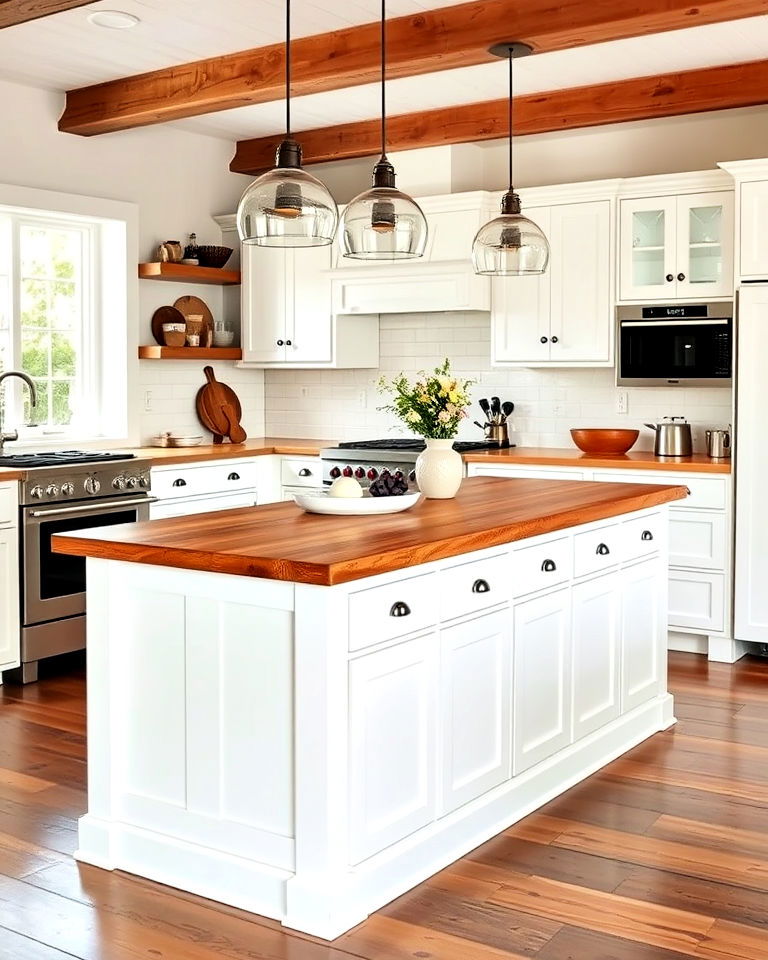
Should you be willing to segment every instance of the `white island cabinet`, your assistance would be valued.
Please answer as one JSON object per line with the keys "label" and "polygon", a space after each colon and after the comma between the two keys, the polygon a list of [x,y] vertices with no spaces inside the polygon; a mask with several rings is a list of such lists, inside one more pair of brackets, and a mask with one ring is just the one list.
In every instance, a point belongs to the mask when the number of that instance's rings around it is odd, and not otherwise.
{"label": "white island cabinet", "polygon": [[17,667],[20,661],[19,569],[18,512],[18,485],[16,481],[0,482],[0,671]]}
{"label": "white island cabinet", "polygon": [[226,528],[207,533],[190,517],[59,536],[56,551],[88,556],[88,813],[80,820],[78,859],[105,868],[126,871],[269,917],[317,937],[333,939],[391,900],[674,721],[672,700],[666,689],[667,504],[686,495],[683,487],[480,478],[467,480],[455,501],[422,501],[405,514],[376,518],[310,516],[285,502],[228,512]]}

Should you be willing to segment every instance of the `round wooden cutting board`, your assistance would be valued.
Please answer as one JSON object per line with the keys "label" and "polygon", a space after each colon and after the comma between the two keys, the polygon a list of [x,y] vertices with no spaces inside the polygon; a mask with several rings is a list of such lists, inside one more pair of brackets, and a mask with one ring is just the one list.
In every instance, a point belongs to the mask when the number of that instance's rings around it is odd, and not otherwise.
{"label": "round wooden cutting board", "polygon": [[234,391],[227,385],[217,381],[212,367],[206,365],[204,372],[208,382],[199,389],[196,399],[196,406],[200,422],[214,434],[214,442],[219,443],[223,437],[227,437],[234,443],[242,443],[246,438],[246,434],[240,425],[242,410],[239,399]]}

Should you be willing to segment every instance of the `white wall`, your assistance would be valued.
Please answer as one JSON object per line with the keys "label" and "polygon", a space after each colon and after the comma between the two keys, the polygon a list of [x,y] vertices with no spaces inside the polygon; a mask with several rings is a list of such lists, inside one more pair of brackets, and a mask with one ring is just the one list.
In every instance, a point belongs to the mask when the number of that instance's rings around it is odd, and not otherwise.
{"label": "white wall", "polygon": [[[525,368],[513,370],[490,368],[490,321],[488,313],[432,314],[381,317],[381,368],[386,377],[401,371],[411,374],[433,367],[449,355],[455,371],[478,382],[472,388],[473,405],[470,418],[462,423],[459,436],[465,439],[481,439],[481,432],[471,421],[484,418],[476,400],[494,395],[516,403],[512,418],[513,442],[526,446],[571,446],[570,427],[603,427],[642,428],[636,449],[652,449],[653,435],[641,425],[665,416],[687,416],[693,424],[695,450],[704,451],[703,429],[728,426],[731,415],[731,390],[724,388],[628,388],[628,415],[616,415],[615,372],[611,369],[538,370]],[[387,401],[376,388],[377,371],[268,371],[266,378],[266,428],[269,435],[355,440],[407,434],[392,415],[376,409]]]}
{"label": "white wall", "polygon": [[[187,132],[172,126],[160,126],[90,138],[83,138],[57,132],[57,120],[63,109],[63,95],[0,81],[0,127],[3,131],[0,178],[5,183],[132,202],[139,206],[139,256],[150,260],[158,242],[168,239],[184,240],[189,232],[196,231],[199,242],[220,243],[220,232],[211,215],[232,212],[248,179],[228,172],[234,145],[226,141]],[[160,429],[199,428],[192,407],[197,386],[203,383],[202,363],[137,361],[132,358],[133,375],[134,440],[143,440]],[[223,288],[140,281],[138,314],[133,318],[141,343],[152,343],[149,325],[153,309],[192,292],[207,301],[215,316],[223,315]],[[245,409],[247,428],[253,435],[263,433],[263,376],[259,371],[239,370],[223,363],[216,372],[239,392]],[[152,413],[144,413],[144,391],[152,389]]]}

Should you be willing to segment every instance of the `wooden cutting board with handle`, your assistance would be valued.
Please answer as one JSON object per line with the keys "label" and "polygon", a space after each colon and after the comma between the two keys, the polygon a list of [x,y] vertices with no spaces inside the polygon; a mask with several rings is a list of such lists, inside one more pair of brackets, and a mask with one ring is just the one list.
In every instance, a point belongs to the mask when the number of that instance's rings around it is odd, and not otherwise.
{"label": "wooden cutting board with handle", "polygon": [[243,443],[248,436],[240,424],[242,413],[240,401],[232,388],[216,379],[212,366],[207,366],[203,369],[208,382],[199,389],[196,399],[196,409],[201,423],[214,434],[214,443],[221,443],[226,436],[234,443]]}

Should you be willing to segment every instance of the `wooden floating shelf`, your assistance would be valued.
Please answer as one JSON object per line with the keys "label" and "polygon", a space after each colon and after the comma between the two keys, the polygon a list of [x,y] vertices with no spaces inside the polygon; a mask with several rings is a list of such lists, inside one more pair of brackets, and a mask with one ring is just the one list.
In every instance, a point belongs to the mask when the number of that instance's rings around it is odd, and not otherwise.
{"label": "wooden floating shelf", "polygon": [[237,285],[241,283],[241,275],[240,271],[219,268],[198,266],[187,264],[164,262],[138,263],[138,275],[140,279],[173,282],[180,282],[200,284]]}
{"label": "wooden floating shelf", "polygon": [[157,345],[138,346],[138,359],[167,360],[177,359],[182,360],[229,360],[234,361],[242,359],[242,350],[238,347],[213,347],[209,348],[195,347],[172,347]]}

